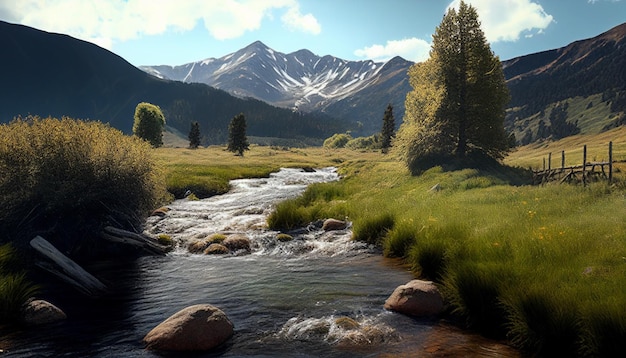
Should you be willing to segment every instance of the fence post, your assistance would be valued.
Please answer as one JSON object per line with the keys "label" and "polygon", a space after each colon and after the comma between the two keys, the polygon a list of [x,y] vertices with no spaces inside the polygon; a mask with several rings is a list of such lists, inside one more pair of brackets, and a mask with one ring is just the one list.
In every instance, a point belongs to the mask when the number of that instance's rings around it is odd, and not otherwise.
{"label": "fence post", "polygon": [[550,175],[551,167],[551,151],[548,155],[548,175]]}
{"label": "fence post", "polygon": [[586,182],[585,173],[587,157],[587,147],[588,146],[584,145],[583,150],[583,158],[582,173],[582,177],[583,185],[586,186]]}
{"label": "fence post", "polygon": [[561,172],[565,171],[564,170],[565,164],[565,152],[564,149],[561,153]]}
{"label": "fence post", "polygon": [[613,164],[612,166],[613,160],[613,144],[611,140],[609,143],[609,173],[608,180],[610,185],[612,182]]}

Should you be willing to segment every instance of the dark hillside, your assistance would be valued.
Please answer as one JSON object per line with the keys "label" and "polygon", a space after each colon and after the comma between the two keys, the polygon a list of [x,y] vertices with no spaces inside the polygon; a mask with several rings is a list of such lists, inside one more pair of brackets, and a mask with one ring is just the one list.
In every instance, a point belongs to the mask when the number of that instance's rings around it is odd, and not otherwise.
{"label": "dark hillside", "polygon": [[560,49],[533,54],[510,60],[503,63],[508,84],[512,98],[509,108],[522,107],[517,116],[525,117],[541,111],[549,104],[578,96],[585,97],[608,91],[619,91],[626,90],[626,24],[622,24],[594,38],[578,41]]}
{"label": "dark hillside", "polygon": [[404,101],[407,93],[411,90],[408,77],[408,69],[414,63],[399,57],[394,57],[385,64],[376,81],[370,86],[361,90],[355,96],[351,96],[336,102],[328,106],[324,111],[337,117],[346,119],[352,122],[361,122],[364,126],[355,134],[360,135],[379,132],[381,129],[384,112],[388,104],[392,104],[396,126],[400,126],[405,110]]}
{"label": "dark hillside", "polygon": [[248,121],[249,134],[256,136],[324,138],[346,129],[327,116],[315,116],[298,114],[286,109],[277,108],[257,100],[236,98],[223,91],[201,84],[186,84],[179,82],[162,80],[147,74],[131,65],[120,57],[95,45],[64,35],[49,33],[24,26],[0,22],[0,46],[4,55],[0,58],[0,122],[7,122],[19,115],[61,116],[97,120],[108,123],[126,133],[131,133],[135,105],[143,101],[159,104],[166,116],[167,124],[184,133],[188,132],[191,121],[199,121],[205,143],[219,143],[225,141],[229,119],[243,111]]}

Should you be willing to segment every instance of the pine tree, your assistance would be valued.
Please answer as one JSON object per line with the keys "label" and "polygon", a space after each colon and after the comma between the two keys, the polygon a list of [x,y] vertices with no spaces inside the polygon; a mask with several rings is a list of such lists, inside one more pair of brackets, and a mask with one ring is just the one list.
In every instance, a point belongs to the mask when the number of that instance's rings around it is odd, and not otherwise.
{"label": "pine tree", "polygon": [[395,122],[393,114],[393,109],[391,105],[392,104],[388,104],[384,114],[383,120],[383,124],[381,132],[381,145],[382,153],[387,153],[392,144],[392,140],[395,135]]}
{"label": "pine tree", "polygon": [[413,89],[407,96],[405,102],[406,111],[403,125],[398,133],[398,142],[405,160],[410,167],[434,164],[454,155],[464,161],[469,152],[479,152],[496,159],[501,159],[508,149],[507,136],[504,129],[505,106],[509,100],[509,96],[499,58],[492,52],[481,29],[476,10],[462,0],[458,10],[453,9],[449,10],[435,31],[430,57],[426,62],[413,65],[409,72],[409,80]]}
{"label": "pine tree", "polygon": [[135,110],[133,128],[133,132],[136,136],[149,142],[154,147],[158,147],[162,146],[162,134],[165,124],[165,118],[161,110],[158,106],[149,103],[143,102],[137,105]]}
{"label": "pine tree", "polygon": [[246,120],[242,112],[234,117],[231,121],[229,125],[229,136],[228,145],[227,149],[232,152],[237,153],[237,155],[242,156],[244,151],[249,149],[249,144],[246,135]]}
{"label": "pine tree", "polygon": [[197,122],[192,122],[191,125],[190,131],[188,136],[189,142],[189,148],[193,149],[197,149],[200,144],[200,130],[199,123]]}

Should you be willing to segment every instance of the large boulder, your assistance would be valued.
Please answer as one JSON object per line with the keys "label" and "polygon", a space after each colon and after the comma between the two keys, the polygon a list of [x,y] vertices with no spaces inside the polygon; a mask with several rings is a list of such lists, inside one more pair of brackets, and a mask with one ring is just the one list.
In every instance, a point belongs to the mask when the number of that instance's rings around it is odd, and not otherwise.
{"label": "large boulder", "polygon": [[230,251],[227,247],[221,244],[217,243],[212,243],[214,244],[210,244],[208,248],[204,251],[204,254],[209,255],[221,255],[228,254]]}
{"label": "large boulder", "polygon": [[226,247],[232,251],[238,251],[242,250],[250,252],[251,248],[251,244],[250,240],[247,236],[240,234],[234,234],[227,237],[221,244]]}
{"label": "large boulder", "polygon": [[198,254],[202,253],[208,248],[211,243],[206,240],[196,240],[191,242],[188,246],[188,251],[193,254]]}
{"label": "large boulder", "polygon": [[330,218],[332,219],[326,219],[323,224],[322,229],[325,231],[343,230],[347,228],[348,225],[346,221],[343,221]]}
{"label": "large boulder", "polygon": [[58,322],[66,319],[67,317],[63,311],[51,303],[43,300],[29,300],[24,306],[22,320],[25,325],[39,325]]}
{"label": "large boulder", "polygon": [[232,324],[223,311],[211,305],[205,304],[201,304],[188,307],[176,313],[151,330],[143,339],[147,349],[169,351],[205,351],[213,349],[226,341],[233,335],[234,329]]}
{"label": "large boulder", "polygon": [[413,280],[404,285],[398,286],[384,304],[384,308],[390,310],[417,317],[434,316],[440,314],[444,308],[444,301],[438,289],[432,281]]}

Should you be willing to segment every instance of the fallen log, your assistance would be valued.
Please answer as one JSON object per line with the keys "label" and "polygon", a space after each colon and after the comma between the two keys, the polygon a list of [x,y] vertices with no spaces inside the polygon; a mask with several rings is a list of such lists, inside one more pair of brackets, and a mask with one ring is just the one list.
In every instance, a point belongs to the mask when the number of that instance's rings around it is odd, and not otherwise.
{"label": "fallen log", "polygon": [[37,236],[30,241],[30,245],[38,252],[53,262],[60,270],[49,264],[39,264],[38,266],[53,274],[83,292],[91,296],[99,296],[108,290],[106,286],[95,277],[82,268],[82,267],[59,251],[49,242],[40,236]]}
{"label": "fallen log", "polygon": [[110,226],[106,226],[101,236],[102,238],[112,242],[127,244],[142,249],[151,254],[164,255],[170,250],[170,247],[161,245],[151,238],[143,235]]}

